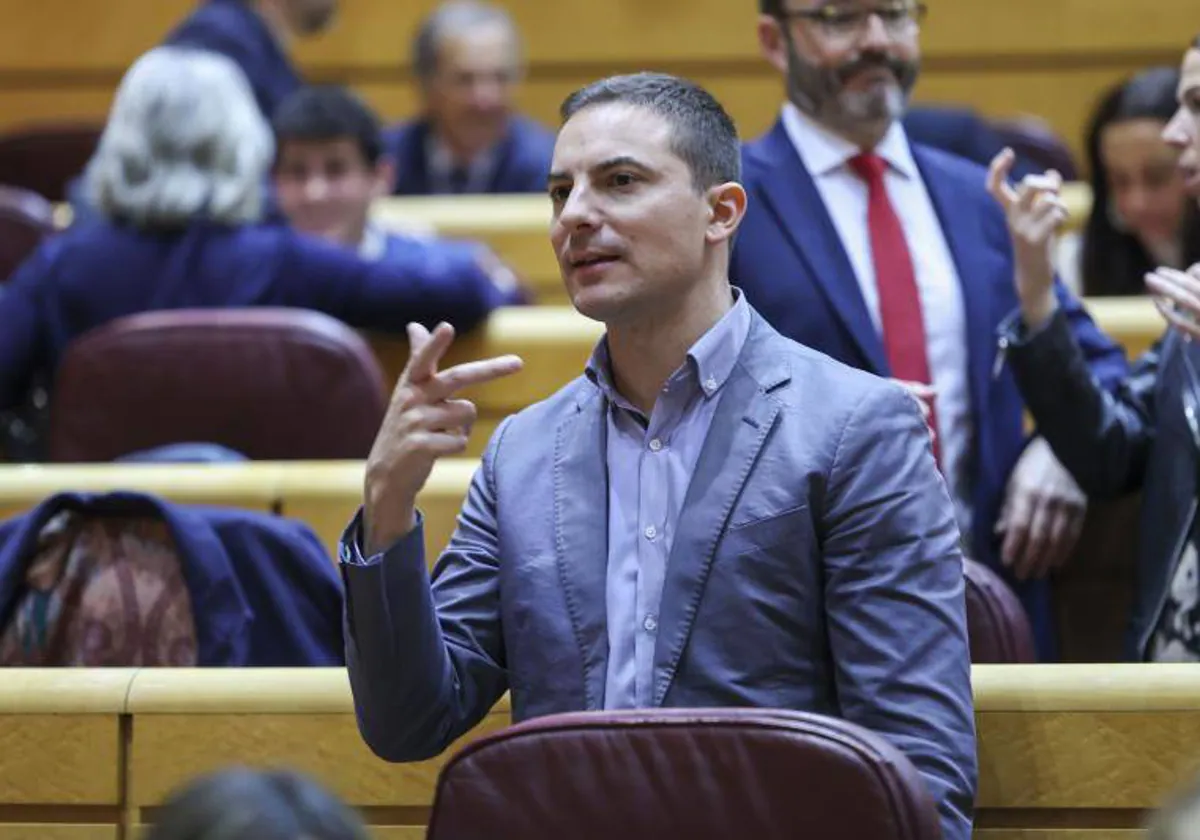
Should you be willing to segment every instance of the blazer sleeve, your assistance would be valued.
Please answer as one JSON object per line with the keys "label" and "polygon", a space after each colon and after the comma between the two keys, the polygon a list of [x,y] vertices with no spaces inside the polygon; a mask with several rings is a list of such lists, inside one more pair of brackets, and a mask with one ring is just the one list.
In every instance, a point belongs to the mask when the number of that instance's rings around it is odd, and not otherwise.
{"label": "blazer sleeve", "polygon": [[1069,320],[1069,314],[1060,308],[1048,324],[1035,334],[1026,336],[1016,314],[1001,327],[1001,347],[1007,354],[1024,401],[1034,417],[1040,433],[1087,494],[1099,497],[1117,497],[1141,487],[1156,429],[1155,398],[1162,355],[1169,339],[1162,340],[1136,362],[1131,371],[1112,388],[1102,387]]}
{"label": "blazer sleeve", "polygon": [[1060,282],[1056,280],[1056,289],[1061,311],[1070,331],[1074,335],[1088,369],[1102,388],[1113,391],[1122,383],[1129,372],[1129,365],[1123,348],[1112,340],[1096,325],[1078,298]]}
{"label": "blazer sleeve", "polygon": [[933,458],[927,429],[914,399],[898,386],[882,383],[861,400],[843,430],[829,478],[823,529],[826,617],[839,702],[845,718],[889,738],[915,764],[939,809],[944,840],[970,840],[977,765],[960,537],[948,492]]}
{"label": "blazer sleeve", "polygon": [[346,586],[346,657],[359,728],[366,743],[381,759],[398,762],[425,760],[436,756],[479,723],[508,687],[499,598],[499,564],[494,479],[496,445],[503,432],[503,425],[496,432],[471,483],[454,535],[438,562],[431,582],[427,572],[420,525],[381,556],[362,560],[356,519],[341,546],[342,568]]}
{"label": "blazer sleeve", "polygon": [[478,325],[496,308],[509,302],[509,293],[496,284],[471,257],[469,248],[426,248],[375,261],[366,260],[349,251],[300,235],[292,235],[283,280],[293,305],[321,310],[355,327],[400,333],[411,320],[431,327],[444,320],[463,333]]}
{"label": "blazer sleeve", "polygon": [[8,283],[0,285],[0,410],[12,408],[24,398],[33,376],[45,362],[46,328],[43,298],[52,293],[53,273],[57,244],[52,240],[43,245],[19,267]]}

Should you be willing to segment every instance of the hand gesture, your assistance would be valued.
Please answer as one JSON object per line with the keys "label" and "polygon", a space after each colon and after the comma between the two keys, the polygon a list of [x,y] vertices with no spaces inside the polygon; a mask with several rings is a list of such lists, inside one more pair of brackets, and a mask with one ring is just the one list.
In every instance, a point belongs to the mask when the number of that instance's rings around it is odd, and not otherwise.
{"label": "hand gesture", "polygon": [[1059,461],[1045,440],[1039,437],[1031,441],[1011,473],[996,532],[1003,537],[1001,559],[1018,580],[1039,579],[1062,567],[1072,555],[1083,529],[1088,499],[1071,475]]}
{"label": "hand gesture", "polygon": [[380,429],[367,460],[364,493],[365,542],[368,554],[376,554],[407,534],[414,527],[416,499],[438,458],[463,453],[477,410],[472,402],[454,397],[463,388],[513,374],[522,368],[522,359],[511,355],[465,363],[439,371],[437,367],[455,337],[452,326],[442,322],[431,333],[418,324],[409,324],[410,358],[398,381]]}
{"label": "hand gesture", "polygon": [[1059,194],[1062,184],[1061,175],[1053,169],[1041,176],[1027,175],[1015,189],[1007,181],[1016,157],[1011,149],[1005,149],[991,162],[987,182],[988,191],[1004,210],[1013,242],[1015,262],[1015,282],[1025,324],[1030,329],[1037,329],[1054,314],[1057,304],[1054,289],[1053,247],[1056,229],[1067,218],[1067,210]]}
{"label": "hand gesture", "polygon": [[1160,268],[1145,277],[1147,286],[1153,295],[1155,306],[1163,317],[1173,326],[1180,330],[1186,338],[1200,338],[1200,263],[1183,272],[1168,268]]}

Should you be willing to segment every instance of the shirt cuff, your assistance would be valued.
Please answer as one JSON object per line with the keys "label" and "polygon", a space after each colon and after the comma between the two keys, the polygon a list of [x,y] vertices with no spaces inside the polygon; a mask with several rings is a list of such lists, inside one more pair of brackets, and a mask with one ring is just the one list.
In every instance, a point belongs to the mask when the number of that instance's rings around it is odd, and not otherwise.
{"label": "shirt cuff", "polygon": [[[364,548],[362,523],[363,511],[361,506],[343,533],[339,546],[339,559],[342,564],[353,566],[372,566],[382,562],[386,555],[392,550],[393,546],[373,555],[367,556]],[[423,516],[419,508],[415,513],[415,524],[410,534],[402,538],[400,542],[406,540],[413,534],[420,534],[423,529]]]}

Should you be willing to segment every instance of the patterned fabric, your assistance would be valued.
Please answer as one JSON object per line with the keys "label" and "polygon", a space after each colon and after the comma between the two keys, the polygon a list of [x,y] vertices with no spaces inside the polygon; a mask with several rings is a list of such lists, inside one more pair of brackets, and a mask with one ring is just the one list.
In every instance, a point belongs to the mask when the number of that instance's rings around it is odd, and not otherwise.
{"label": "patterned fabric", "polygon": [[1160,662],[1191,662],[1200,661],[1200,587],[1197,582],[1200,577],[1200,563],[1195,540],[1189,540],[1175,570],[1159,622],[1150,647],[1149,660]]}
{"label": "patterned fabric", "polygon": [[145,517],[90,517],[64,511],[48,521],[39,535],[37,548],[26,569],[25,586],[0,637],[0,666],[194,666],[197,661],[197,638],[191,603],[174,541],[164,521]]}

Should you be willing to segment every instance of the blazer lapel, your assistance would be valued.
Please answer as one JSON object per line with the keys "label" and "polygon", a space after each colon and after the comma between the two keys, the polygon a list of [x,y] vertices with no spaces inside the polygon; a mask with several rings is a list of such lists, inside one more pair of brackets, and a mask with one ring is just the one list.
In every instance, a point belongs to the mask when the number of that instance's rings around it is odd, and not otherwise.
{"label": "blazer lapel", "polygon": [[914,144],[912,150],[941,226],[957,272],[965,311],[969,377],[973,412],[977,422],[986,422],[988,410],[991,373],[999,349],[996,341],[994,320],[991,316],[991,281],[995,267],[984,265],[984,261],[993,260],[996,248],[986,240],[977,213],[956,213],[955,209],[960,203],[953,194],[957,185],[950,179],[942,176],[935,163],[929,161],[927,152]]}
{"label": "blazer lapel", "polygon": [[[773,130],[760,141],[754,152],[768,164],[769,172],[759,185],[768,206],[775,215],[780,228],[869,364],[872,371],[880,375],[891,375],[881,337],[870,317],[851,264],[814,180],[800,159],[782,123],[778,121]],[[780,276],[779,283],[797,282],[797,278]]]}
{"label": "blazer lapel", "polygon": [[[760,384],[740,360],[723,390],[684,499],[665,574],[654,659],[654,706],[661,705],[674,677],[682,653],[686,645],[713,560],[715,549],[732,509],[777,418],[781,405],[767,393],[789,379],[786,367],[780,367]],[[757,335],[760,343],[768,328],[756,317],[753,331],[741,356],[745,359]]]}
{"label": "blazer lapel", "polygon": [[560,580],[582,660],[586,709],[603,709],[608,653],[606,614],[606,592],[608,525],[608,486],[606,456],[606,424],[604,399],[594,398],[580,401],[576,412],[562,421],[557,430],[554,465],[555,545]]}

